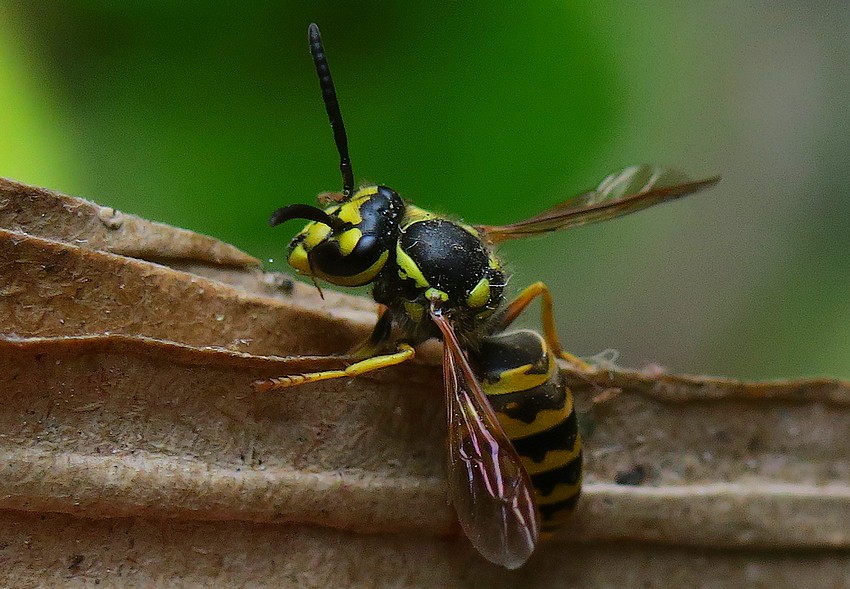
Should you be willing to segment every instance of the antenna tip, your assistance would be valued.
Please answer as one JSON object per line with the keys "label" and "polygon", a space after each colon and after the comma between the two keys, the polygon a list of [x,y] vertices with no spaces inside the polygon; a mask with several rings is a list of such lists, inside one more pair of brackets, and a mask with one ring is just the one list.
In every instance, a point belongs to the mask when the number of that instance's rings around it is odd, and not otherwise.
{"label": "antenna tip", "polygon": [[310,23],[308,26],[308,37],[311,41],[316,39],[320,39],[320,33],[318,25],[315,23]]}

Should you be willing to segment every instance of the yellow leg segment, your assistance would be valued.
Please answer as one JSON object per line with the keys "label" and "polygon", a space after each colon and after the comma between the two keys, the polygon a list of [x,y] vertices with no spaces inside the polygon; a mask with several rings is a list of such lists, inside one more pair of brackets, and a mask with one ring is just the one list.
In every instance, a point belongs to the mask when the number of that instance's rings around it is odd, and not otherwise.
{"label": "yellow leg segment", "polygon": [[387,367],[402,363],[414,357],[415,353],[413,348],[409,344],[401,343],[395,353],[370,357],[352,364],[343,370],[332,370],[310,373],[296,374],[263,380],[255,381],[252,385],[257,392],[266,392],[298,386],[313,382],[338,378],[354,377]]}
{"label": "yellow leg segment", "polygon": [[543,332],[547,345],[552,349],[554,353],[582,370],[591,370],[592,366],[572,354],[565,352],[560,345],[555,325],[553,309],[553,299],[547,286],[542,282],[536,282],[523,290],[508,306],[501,320],[500,328],[505,329],[522,313],[535,298],[541,297],[541,308]]}

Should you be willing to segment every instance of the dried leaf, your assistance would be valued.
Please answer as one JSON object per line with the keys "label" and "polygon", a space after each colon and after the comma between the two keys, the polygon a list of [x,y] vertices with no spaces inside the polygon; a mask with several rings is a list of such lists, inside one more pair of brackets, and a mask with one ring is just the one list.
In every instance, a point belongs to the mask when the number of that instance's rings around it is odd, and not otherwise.
{"label": "dried leaf", "polygon": [[[154,586],[179,578],[201,585],[314,586],[376,585],[391,577],[413,586],[697,586],[709,577],[715,587],[742,587],[757,569],[760,583],[771,587],[839,584],[850,562],[850,384],[834,380],[758,383],[620,370],[567,374],[579,394],[587,458],[586,490],[573,523],[518,573],[505,574],[479,559],[459,533],[444,491],[444,431],[438,354],[367,377],[324,382],[279,394],[256,394],[248,385],[257,378],[342,365],[347,359],[306,356],[344,353],[366,335],[374,319],[373,302],[327,291],[323,302],[311,288],[259,270],[251,257],[215,240],[125,215],[121,219],[86,201],[0,180],[0,508],[0,552],[10,564],[0,574],[0,585],[46,584],[46,578]],[[591,397],[606,389],[622,391],[607,402],[592,405]],[[617,477],[640,485],[614,485]]]}

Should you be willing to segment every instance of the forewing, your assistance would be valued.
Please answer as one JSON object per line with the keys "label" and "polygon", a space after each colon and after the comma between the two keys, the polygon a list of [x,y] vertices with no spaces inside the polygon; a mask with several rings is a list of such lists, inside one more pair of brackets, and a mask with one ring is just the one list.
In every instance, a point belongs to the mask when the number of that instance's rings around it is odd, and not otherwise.
{"label": "forewing", "polygon": [[444,381],[448,418],[450,495],[463,530],[476,549],[491,562],[512,569],[523,565],[534,551],[539,535],[539,519],[529,478],[461,350],[450,324],[442,317],[434,317],[444,336]]}
{"label": "forewing", "polygon": [[478,230],[485,234],[494,243],[578,226],[605,220],[635,212],[660,203],[686,196],[715,185],[720,180],[718,176],[693,182],[679,172],[645,164],[623,169],[606,177],[596,189],[583,193],[559,204],[529,219],[508,225],[498,226],[479,226]]}

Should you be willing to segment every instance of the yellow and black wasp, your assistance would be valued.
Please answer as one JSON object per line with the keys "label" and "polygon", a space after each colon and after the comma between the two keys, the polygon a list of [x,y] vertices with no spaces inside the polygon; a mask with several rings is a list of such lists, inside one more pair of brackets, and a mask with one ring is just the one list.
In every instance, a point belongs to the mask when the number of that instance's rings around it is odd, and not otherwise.
{"label": "yellow and black wasp", "polygon": [[[327,209],[297,203],[277,210],[269,220],[272,226],[297,218],[311,221],[290,243],[288,261],[299,273],[340,286],[372,285],[373,296],[383,309],[370,338],[359,350],[359,360],[344,369],[285,376],[253,383],[257,390],[270,391],[327,379],[356,376],[412,359],[416,345],[435,337],[444,343],[443,370],[448,424],[450,493],[460,524],[476,549],[489,561],[513,569],[527,562],[541,536],[561,526],[575,507],[581,487],[582,453],[572,395],[559,371],[558,358],[585,368],[584,362],[562,350],[556,333],[550,293],[543,283],[535,283],[506,305],[503,297],[508,275],[494,251],[494,245],[509,239],[522,238],[617,217],[712,186],[719,178],[690,182],[673,173],[650,166],[632,166],[609,176],[595,189],[585,192],[525,221],[502,226],[472,226],[411,205],[390,188],[380,185],[356,189],[343,121],[318,27],[312,23],[308,30],[309,44],[340,158],[343,192],[324,196]],[[528,330],[506,331],[518,315],[538,296],[542,302],[543,335]]]}

